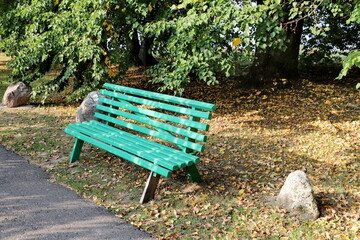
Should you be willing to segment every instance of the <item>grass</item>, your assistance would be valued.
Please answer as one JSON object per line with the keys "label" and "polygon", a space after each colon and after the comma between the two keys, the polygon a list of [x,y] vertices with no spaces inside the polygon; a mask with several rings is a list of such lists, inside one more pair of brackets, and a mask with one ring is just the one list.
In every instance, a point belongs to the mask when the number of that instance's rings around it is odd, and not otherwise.
{"label": "grass", "polygon": [[[179,171],[169,179],[161,179],[155,201],[142,205],[138,203],[148,172],[143,169],[96,148],[86,144],[82,153],[81,160],[73,164],[67,162],[72,145],[72,138],[64,133],[62,129],[75,120],[76,106],[38,107],[30,109],[0,109],[0,140],[2,144],[50,172],[54,180],[67,184],[80,194],[107,208],[118,216],[149,233],[158,239],[356,239],[359,234],[360,182],[359,170],[360,126],[359,112],[356,106],[360,106],[359,93],[352,85],[340,84],[324,84],[305,81],[299,88],[279,90],[275,92],[254,90],[246,91],[234,89],[236,82],[229,79],[220,85],[211,87],[201,86],[197,83],[186,93],[188,97],[215,103],[219,107],[210,122],[211,127],[205,153],[200,154],[202,161],[199,167],[205,181],[203,184],[193,184],[188,181],[185,172]],[[278,193],[284,180],[289,173],[298,169],[306,170],[314,188],[314,192],[319,204],[321,215],[317,220],[301,221],[289,216],[285,211],[264,203]]]}
{"label": "grass", "polygon": [[3,93],[4,94],[6,90],[6,89],[9,84],[9,80],[8,78],[9,74],[9,70],[7,69],[5,64],[9,59],[10,58],[6,57],[4,53],[0,52],[0,98],[2,102]]}
{"label": "grass", "polygon": [[[10,83],[9,78],[10,72],[5,63],[11,59],[4,54],[6,53],[0,52],[0,97],[2,102],[2,97]],[[52,80],[56,77],[59,72],[59,69],[55,68],[44,76],[42,78],[30,83],[31,87],[34,89],[42,85],[43,84]],[[63,104],[65,97],[71,90],[72,89],[66,89],[68,90],[58,93],[54,93],[49,96],[46,102],[46,103],[51,104],[59,104],[59,103]],[[39,104],[43,102],[43,101],[42,97],[38,96],[33,98],[32,97],[31,102],[34,103]]]}

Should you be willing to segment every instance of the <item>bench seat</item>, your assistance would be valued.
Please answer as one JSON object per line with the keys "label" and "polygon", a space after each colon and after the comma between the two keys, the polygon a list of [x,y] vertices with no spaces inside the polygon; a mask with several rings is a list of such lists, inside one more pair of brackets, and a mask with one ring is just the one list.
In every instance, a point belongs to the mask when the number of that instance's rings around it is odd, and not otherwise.
{"label": "bench seat", "polygon": [[191,155],[181,151],[158,143],[104,124],[93,120],[89,122],[78,123],[69,125],[65,132],[93,145],[103,149],[115,155],[119,156],[158,174],[167,177],[171,177],[171,172],[199,162],[200,160],[197,156]]}

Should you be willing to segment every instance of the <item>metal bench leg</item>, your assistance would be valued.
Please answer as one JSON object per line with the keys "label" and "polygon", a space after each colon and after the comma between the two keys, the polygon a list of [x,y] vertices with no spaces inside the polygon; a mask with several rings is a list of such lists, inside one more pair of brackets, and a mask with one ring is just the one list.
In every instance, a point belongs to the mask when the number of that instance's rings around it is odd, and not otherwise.
{"label": "metal bench leg", "polygon": [[70,157],[70,163],[72,163],[79,159],[81,151],[84,141],[77,138],[75,138],[75,142],[72,150],[72,153]]}
{"label": "metal bench leg", "polygon": [[191,182],[194,182],[199,183],[203,181],[194,163],[193,165],[186,167],[187,172]]}
{"label": "metal bench leg", "polygon": [[161,176],[153,172],[151,172],[146,183],[146,185],[140,201],[141,204],[146,203],[153,199],[154,197],[155,191],[157,187],[160,177]]}

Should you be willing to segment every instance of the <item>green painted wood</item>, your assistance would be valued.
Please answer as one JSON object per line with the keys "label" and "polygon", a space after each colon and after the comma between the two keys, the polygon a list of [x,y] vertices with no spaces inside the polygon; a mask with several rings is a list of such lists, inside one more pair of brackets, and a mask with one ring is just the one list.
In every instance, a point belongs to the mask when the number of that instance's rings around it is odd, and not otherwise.
{"label": "green painted wood", "polygon": [[[195,164],[194,164],[190,166],[185,167],[188,174],[188,176],[191,182],[195,182],[199,183],[203,181],[201,176],[198,171]],[[186,153],[191,154],[193,153],[193,150],[188,148],[184,148],[186,149],[182,150]],[[191,116],[190,119],[190,120],[195,121],[200,121],[200,118]],[[187,138],[185,139],[191,142],[194,142],[195,140],[190,138]],[[187,128],[192,131],[197,131],[197,129],[192,129],[191,127]]]}
{"label": "green painted wood", "polygon": [[177,153],[161,147],[164,146],[160,144],[152,145],[148,144],[152,141],[147,140],[145,141],[137,141],[136,136],[132,137],[126,137],[122,134],[117,132],[116,133],[112,132],[109,134],[108,130],[98,126],[92,124],[88,124],[90,125],[86,127],[93,129],[97,134],[101,134],[103,135],[107,134],[106,138],[110,138],[113,144],[117,144],[120,142],[126,142],[125,146],[122,146],[123,149],[130,152],[133,151],[133,153],[149,160],[155,162],[160,159],[167,162],[172,165],[167,168],[174,170],[185,167],[185,166],[190,165],[195,161],[188,158],[183,158]]}
{"label": "green painted wood", "polygon": [[78,160],[79,160],[81,151],[84,141],[81,140],[77,138],[75,138],[74,144],[71,155],[70,156],[70,163],[72,163]]}
{"label": "green painted wood", "polygon": [[119,110],[101,105],[97,105],[97,109],[123,117],[129,119],[152,126],[156,128],[159,128],[168,131],[199,141],[205,142],[207,138],[205,135],[201,134],[185,129],[170,125],[165,123],[150,119],[150,118],[133,114]]}
{"label": "green painted wood", "polygon": [[[111,127],[115,127],[115,124],[114,123],[106,122],[107,125]],[[113,117],[117,118],[115,117],[117,116],[110,113],[108,113],[108,116]],[[114,98],[111,99],[114,100]],[[110,106],[113,107],[115,106]]]}
{"label": "green painted wood", "polygon": [[209,129],[209,125],[204,123],[192,121],[188,119],[183,118],[167,114],[166,114],[151,110],[142,108],[134,105],[125,101],[117,101],[105,98],[99,98],[99,102],[100,102],[114,106],[125,109],[130,111],[148,116],[165,120],[169,122],[180,124],[185,126],[194,128],[206,131]]}
{"label": "green painted wood", "polygon": [[[170,133],[161,129],[156,129],[157,131],[166,136],[166,135],[168,136],[172,136]],[[176,147],[180,149],[180,151],[184,152],[185,149],[188,149],[182,145],[177,144]],[[188,141],[186,137],[185,139]]]}
{"label": "green painted wood", "polygon": [[104,83],[104,88],[105,88],[118,91],[140,96],[142,97],[151,98],[164,101],[178,104],[186,106],[192,107],[209,111],[213,111],[217,108],[214,104],[188,99],[180,97],[172,96],[165,94],[157,93],[149,91],[132,88],[108,83]]}
{"label": "green painted wood", "polygon": [[109,131],[120,136],[124,136],[124,139],[127,140],[134,142],[138,142],[140,144],[144,146],[153,147],[159,148],[160,151],[168,152],[172,154],[172,155],[176,155],[175,159],[178,161],[182,161],[187,165],[191,165],[191,164],[199,162],[199,158],[195,156],[187,154],[183,152],[179,152],[179,150],[160,144],[133,134],[123,131],[119,129],[108,127],[108,126],[101,123],[93,120],[93,121],[81,123],[82,124],[87,124],[92,126],[90,127],[97,127],[105,131]]}
{"label": "green painted wood", "polygon": [[136,103],[142,104],[148,106],[166,110],[191,116],[199,117],[205,119],[211,119],[212,116],[210,112],[206,112],[194,110],[190,108],[187,108],[173,105],[165,103],[155,101],[138,97],[131,96],[119,93],[115,93],[110,91],[104,90],[100,90],[100,93],[106,96],[112,97],[123,100]]}
{"label": "green painted wood", "polygon": [[78,132],[73,130],[69,128],[66,128],[65,131],[66,133],[71,135],[77,138],[87,142],[95,146],[103,149],[109,152],[136,164],[149,170],[157,173],[162,176],[166,177],[170,177],[171,173],[171,170],[170,170],[158,165],[156,165],[144,159],[140,158],[114,147],[102,142]]}
{"label": "green painted wood", "polygon": [[[199,122],[200,120],[200,118],[192,116],[190,118],[191,121]],[[191,149],[187,148],[186,147],[183,151],[187,153],[191,153],[194,151]],[[188,141],[193,142],[195,142],[195,139],[194,139],[190,137],[189,137],[184,138]],[[197,132],[198,129],[192,128],[193,127],[188,127],[189,132],[190,131]]]}
{"label": "green painted wood", "polygon": [[195,164],[192,165],[187,167],[186,168],[190,181],[193,182],[199,183],[203,181],[200,174],[199,173],[197,169]]}
{"label": "green painted wood", "polygon": [[[150,148],[146,146],[130,141],[126,138],[121,139],[121,136],[108,132],[103,129],[98,129],[92,125],[81,124],[77,125],[72,125],[70,128],[77,131],[97,139],[118,148],[150,161],[158,165],[162,166],[171,170],[175,170],[187,166],[181,161],[177,161],[173,159],[177,159],[176,154],[172,153],[164,152],[164,150],[160,151],[159,152],[159,148],[155,147]],[[163,157],[160,156],[163,155]]]}
{"label": "green painted wood", "polygon": [[163,156],[159,155],[155,155],[156,151],[158,151],[156,148],[148,149],[143,146],[127,141],[127,139],[123,139],[119,136],[108,132],[102,131],[93,126],[88,126],[84,124],[80,125],[75,125],[71,126],[71,129],[75,130],[96,139],[108,144],[140,157],[145,159],[155,164],[162,166],[171,170],[175,170],[180,168],[176,162],[173,162],[168,158],[172,156],[163,154]]}
{"label": "green painted wood", "polygon": [[114,123],[120,126],[146,134],[173,143],[177,145],[181,145],[188,148],[201,152],[203,152],[204,148],[204,146],[200,144],[196,143],[194,143],[172,136],[164,135],[157,131],[128,122],[119,119],[113,118],[97,112],[96,114],[95,112],[95,117],[106,121]]}

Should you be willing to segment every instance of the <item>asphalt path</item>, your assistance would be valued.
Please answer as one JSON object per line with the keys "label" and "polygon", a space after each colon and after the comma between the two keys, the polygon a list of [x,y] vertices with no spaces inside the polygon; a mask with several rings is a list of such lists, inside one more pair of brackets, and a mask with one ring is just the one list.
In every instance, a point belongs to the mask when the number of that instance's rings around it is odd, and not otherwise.
{"label": "asphalt path", "polygon": [[25,239],[48,240],[56,239],[57,240],[78,239],[95,240],[115,239],[126,240],[130,239],[134,240],[153,239],[149,235],[132,226],[105,209],[78,195],[73,191],[57,183],[50,182],[48,174],[39,167],[35,165],[29,164],[27,160],[8,150],[0,145],[0,240],[21,240]]}

